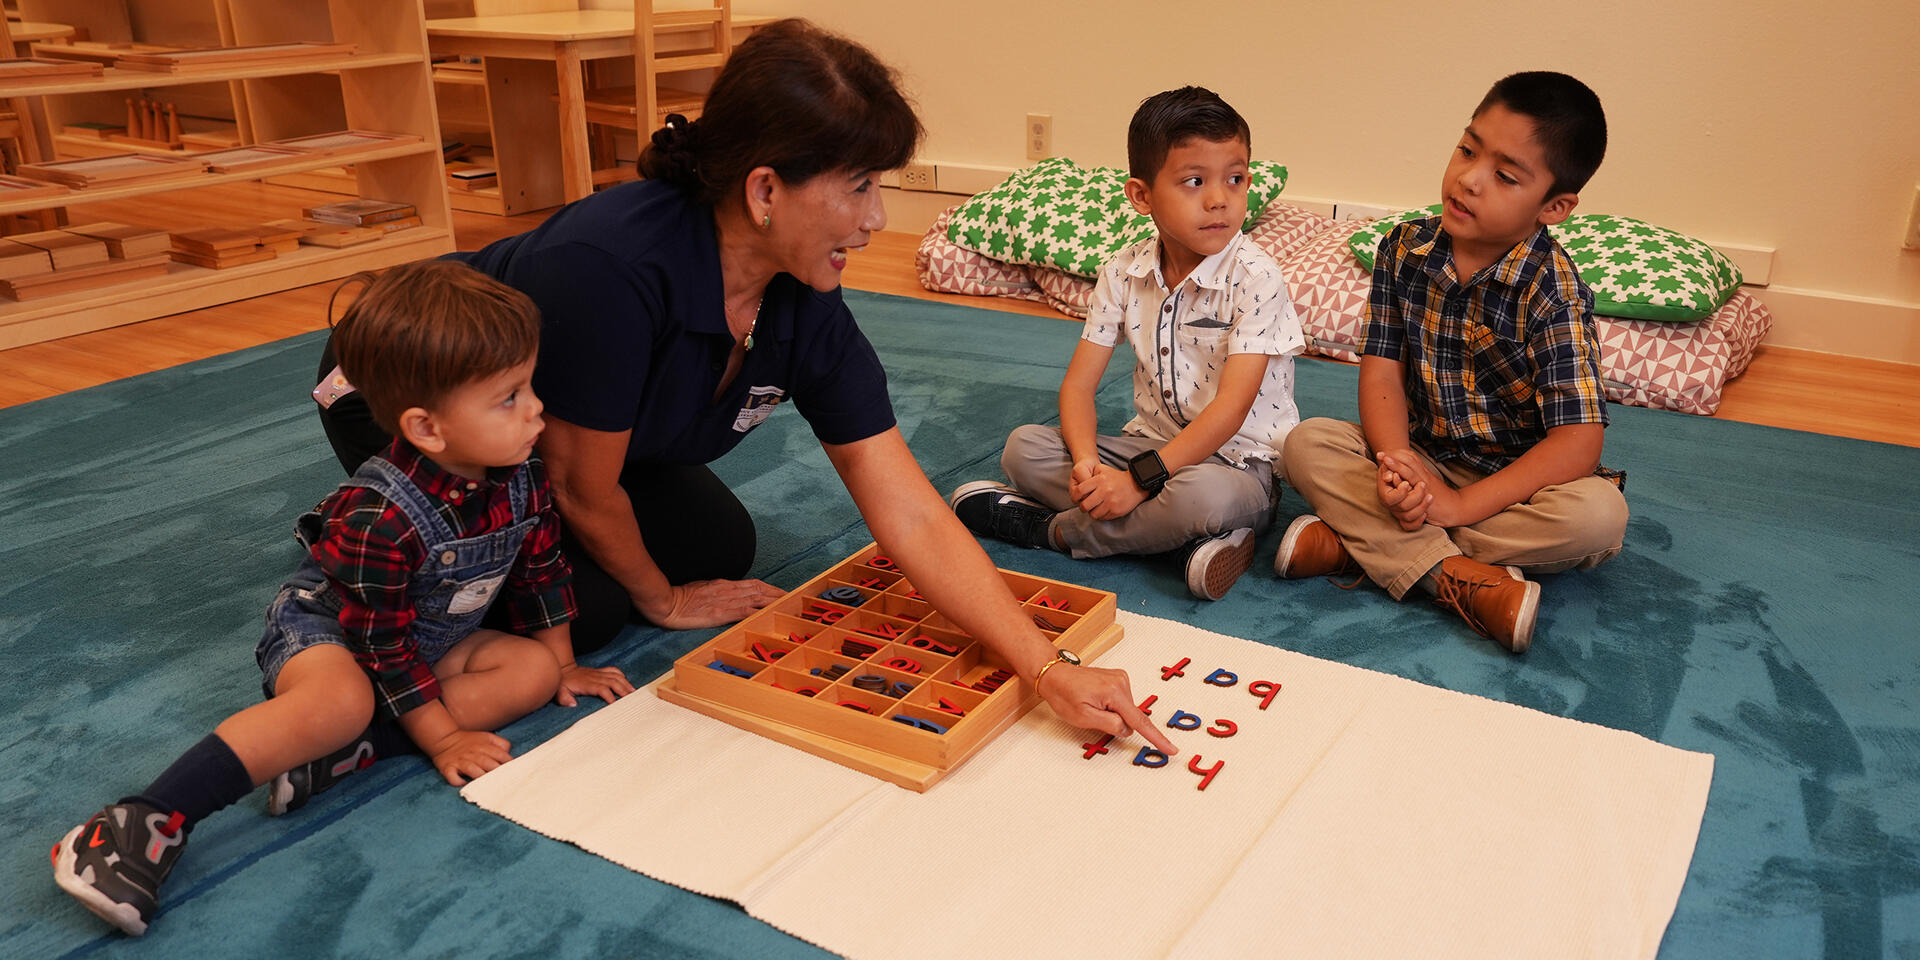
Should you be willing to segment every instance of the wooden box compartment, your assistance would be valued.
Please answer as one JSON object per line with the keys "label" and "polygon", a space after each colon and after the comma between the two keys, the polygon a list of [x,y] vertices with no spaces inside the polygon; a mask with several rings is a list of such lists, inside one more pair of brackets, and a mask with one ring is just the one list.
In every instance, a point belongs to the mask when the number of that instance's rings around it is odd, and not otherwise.
{"label": "wooden box compartment", "polygon": [[[662,698],[918,791],[926,789],[965,760],[1038,701],[1029,684],[1012,675],[1006,664],[927,603],[892,561],[872,544],[677,660],[672,673],[655,687]],[[1120,638],[1114,594],[1004,570],[1001,574],[1028,614],[1045,620],[1049,639],[1091,661]],[[859,592],[859,603],[824,600],[819,594],[839,587]]]}

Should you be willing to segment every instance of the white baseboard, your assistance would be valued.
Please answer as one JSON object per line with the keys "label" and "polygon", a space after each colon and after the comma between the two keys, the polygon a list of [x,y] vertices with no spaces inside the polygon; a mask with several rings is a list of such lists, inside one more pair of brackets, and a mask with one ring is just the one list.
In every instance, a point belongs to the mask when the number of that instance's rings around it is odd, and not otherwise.
{"label": "white baseboard", "polygon": [[1829,291],[1777,286],[1749,290],[1768,307],[1775,323],[1764,342],[1769,345],[1910,364],[1920,364],[1920,304],[1861,297]]}

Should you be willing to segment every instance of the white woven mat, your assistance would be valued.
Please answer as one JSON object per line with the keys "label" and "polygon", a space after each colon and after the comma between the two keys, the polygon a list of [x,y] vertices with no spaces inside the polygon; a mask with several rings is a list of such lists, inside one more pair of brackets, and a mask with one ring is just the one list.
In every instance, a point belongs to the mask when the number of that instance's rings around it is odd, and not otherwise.
{"label": "white woven mat", "polygon": [[[1183,754],[1160,767],[1136,765],[1137,735],[1088,760],[1082,745],[1094,739],[1039,707],[925,795],[895,787],[638,692],[466,787],[462,794],[479,806],[670,884],[736,901],[766,923],[848,957],[1220,957],[1225,956],[1654,957],[1686,876],[1711,780],[1712,758],[1619,732],[1122,611],[1126,637],[1100,663],[1125,668],[1163,725],[1181,711],[1198,717],[1199,729],[1167,729]],[[1258,680],[1283,684],[1267,710],[1248,689]],[[1197,752],[1202,771],[1225,760],[1204,791],[1188,763]],[[1160,668],[1185,659],[1185,676],[1162,680]],[[1235,675],[1232,687],[1205,682],[1216,668]]]}

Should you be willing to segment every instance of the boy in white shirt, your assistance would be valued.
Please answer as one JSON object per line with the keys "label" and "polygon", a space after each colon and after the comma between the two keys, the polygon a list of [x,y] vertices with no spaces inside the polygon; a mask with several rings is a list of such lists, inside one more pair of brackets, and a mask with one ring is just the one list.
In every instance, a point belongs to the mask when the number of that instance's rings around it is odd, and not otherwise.
{"label": "boy in white shirt", "polygon": [[[982,480],[961,485],[949,499],[957,515],[975,534],[1087,558],[1186,550],[1187,587],[1199,599],[1220,600],[1251,563],[1255,535],[1269,526],[1277,500],[1276,473],[1287,433],[1300,420],[1293,398],[1293,358],[1306,344],[1277,262],[1240,232],[1247,212],[1250,130],[1242,117],[1210,90],[1186,87],[1147,98],[1130,121],[1126,195],[1135,208],[1153,219],[1158,235],[1119,252],[1101,271],[1085,328],[1059,390],[1060,428],[1026,424],[1010,434],[1001,461],[1012,486]],[[1117,436],[1098,435],[1095,391],[1122,335],[1134,349],[1134,417]]]}

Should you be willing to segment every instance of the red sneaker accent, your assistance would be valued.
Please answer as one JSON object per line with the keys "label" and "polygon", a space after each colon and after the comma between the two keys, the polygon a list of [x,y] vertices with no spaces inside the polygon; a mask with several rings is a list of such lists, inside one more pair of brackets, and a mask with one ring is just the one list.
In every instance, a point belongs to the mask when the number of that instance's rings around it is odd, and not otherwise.
{"label": "red sneaker accent", "polygon": [[165,823],[158,828],[162,835],[170,839],[177,835],[184,822],[184,815],[176,810],[170,816]]}
{"label": "red sneaker accent", "polygon": [[88,845],[90,848],[100,846],[105,842],[102,833],[102,823],[96,823]]}

